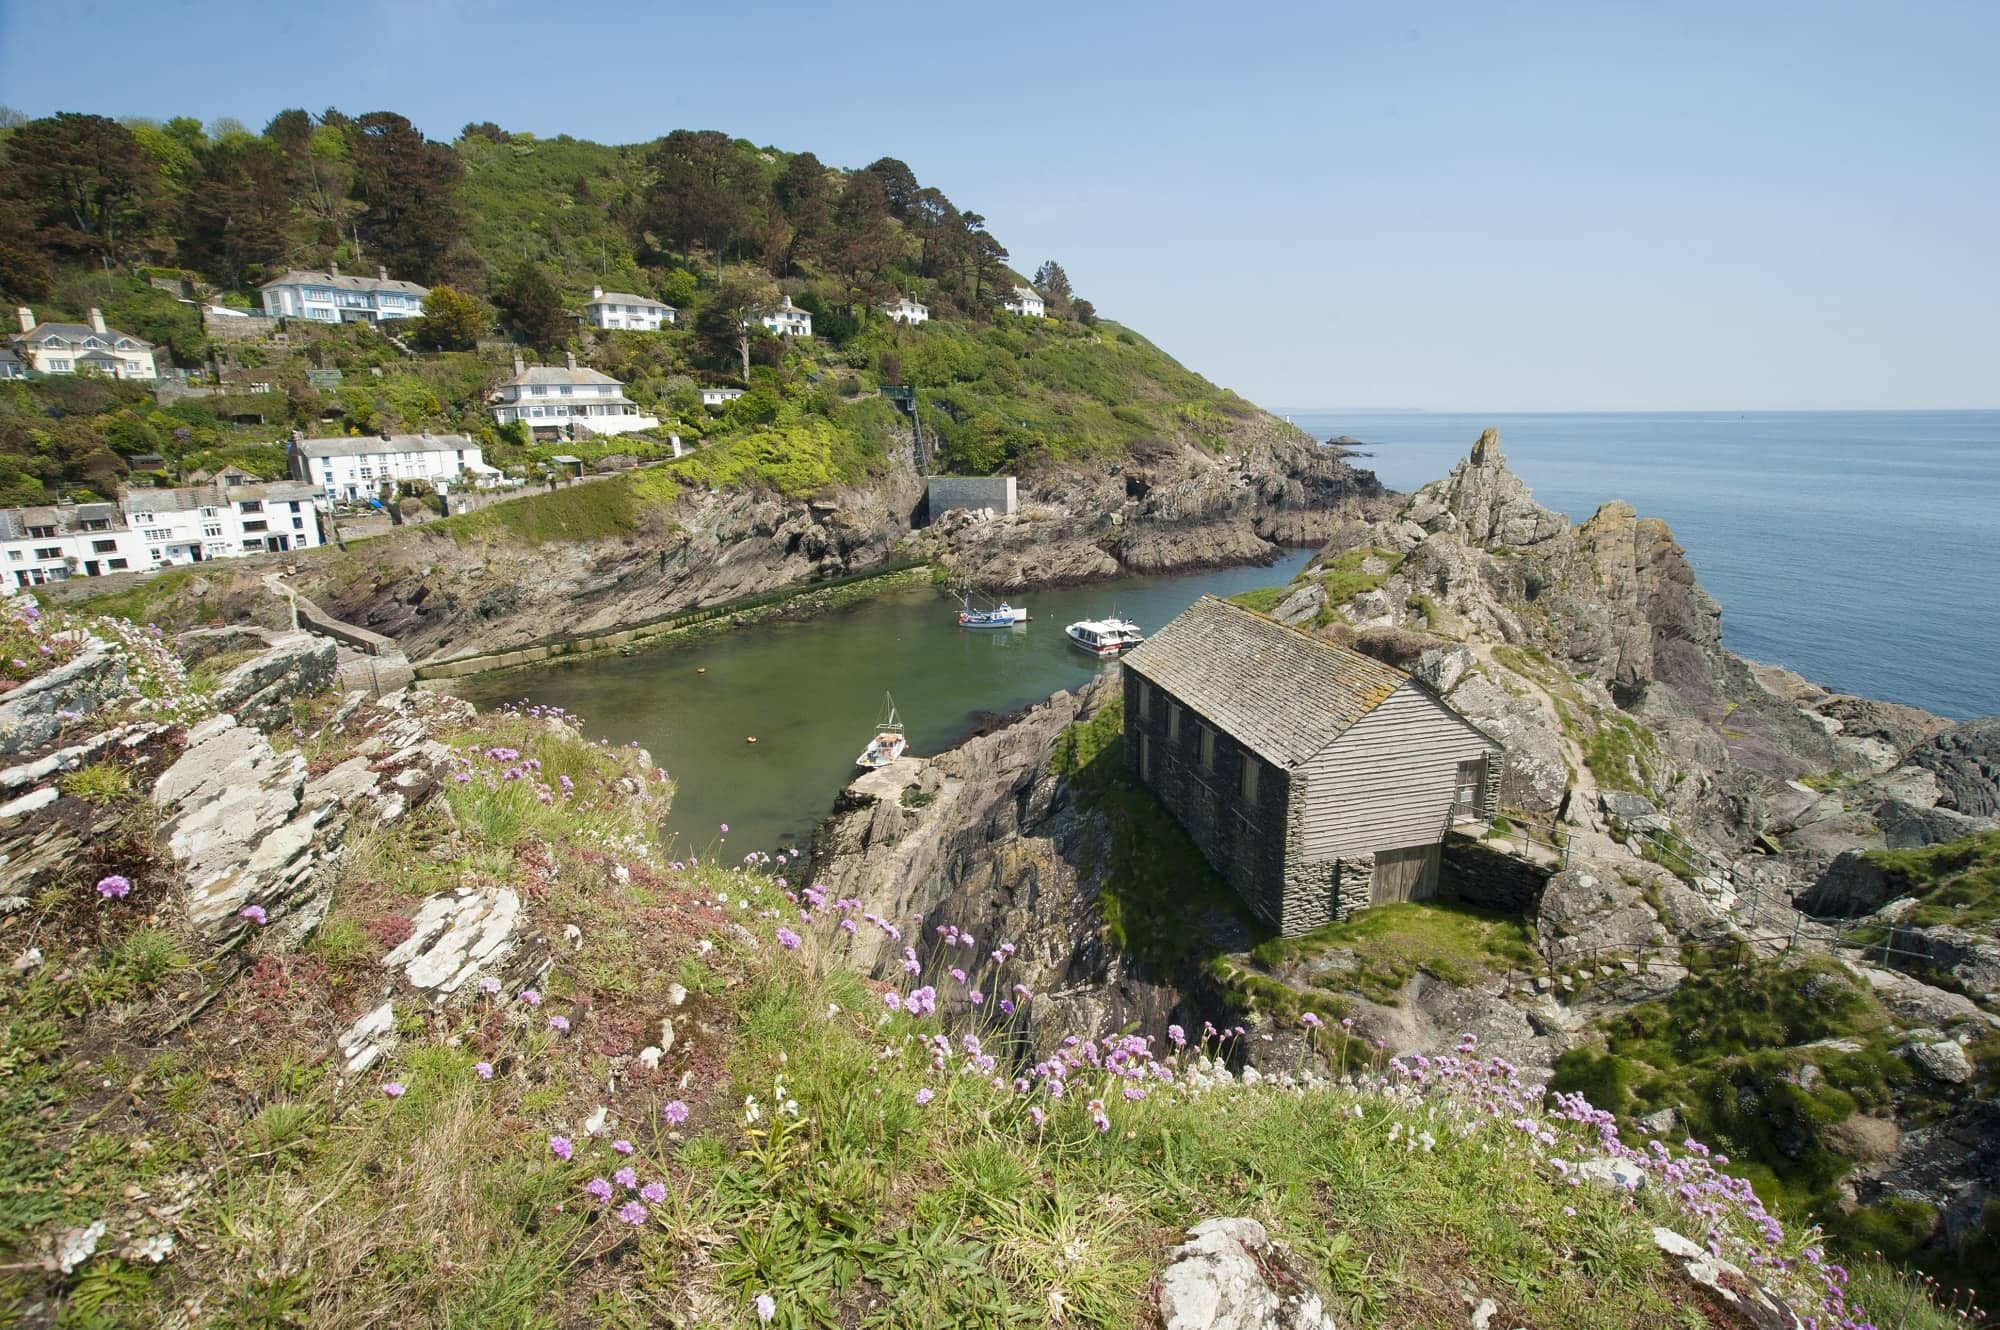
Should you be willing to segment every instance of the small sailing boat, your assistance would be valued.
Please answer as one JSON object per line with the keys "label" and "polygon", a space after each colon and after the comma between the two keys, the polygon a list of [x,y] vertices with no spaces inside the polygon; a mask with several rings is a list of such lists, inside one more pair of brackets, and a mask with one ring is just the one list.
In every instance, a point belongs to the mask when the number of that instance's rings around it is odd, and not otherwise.
{"label": "small sailing boat", "polygon": [[970,588],[958,593],[961,607],[957,617],[958,625],[963,628],[1003,628],[1026,622],[1029,617],[1025,606],[1015,607],[1005,601],[995,607],[984,609],[974,609]]}
{"label": "small sailing boat", "polygon": [[1135,622],[1113,616],[1105,619],[1076,621],[1066,628],[1066,634],[1073,645],[1101,657],[1115,656],[1145,640],[1141,631]]}
{"label": "small sailing boat", "polygon": [[892,696],[885,692],[884,706],[875,728],[875,733],[856,761],[858,767],[868,770],[881,768],[903,756],[907,748],[907,742]]}

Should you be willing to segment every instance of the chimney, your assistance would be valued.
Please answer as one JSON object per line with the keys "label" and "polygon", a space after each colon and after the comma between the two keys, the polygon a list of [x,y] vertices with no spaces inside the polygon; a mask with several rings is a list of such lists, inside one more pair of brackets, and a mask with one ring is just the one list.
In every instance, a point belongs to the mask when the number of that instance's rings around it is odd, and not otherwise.
{"label": "chimney", "polygon": [[571,371],[575,371],[577,368],[576,358],[573,352],[571,353],[566,353],[566,362],[567,368]]}
{"label": "chimney", "polygon": [[525,372],[525,367],[523,358],[518,349],[513,355],[513,366],[515,375],[518,376]]}
{"label": "chimney", "polygon": [[389,281],[386,265],[377,264],[377,274],[378,280],[385,282]]}
{"label": "chimney", "polygon": [[384,441],[390,441],[392,438],[392,433],[388,428],[384,427],[379,432],[379,437]]}
{"label": "chimney", "polygon": [[337,262],[329,262],[329,271],[330,275],[336,278],[340,276],[340,271]]}
{"label": "chimney", "polygon": [[92,307],[89,311],[89,321],[92,328],[97,334],[106,334],[108,330],[100,308]]}
{"label": "chimney", "polygon": [[17,307],[17,317],[22,333],[30,332],[36,325],[34,314],[30,307]]}
{"label": "chimney", "polygon": [[604,294],[604,290],[601,285],[593,286],[592,295],[593,299],[601,298]]}

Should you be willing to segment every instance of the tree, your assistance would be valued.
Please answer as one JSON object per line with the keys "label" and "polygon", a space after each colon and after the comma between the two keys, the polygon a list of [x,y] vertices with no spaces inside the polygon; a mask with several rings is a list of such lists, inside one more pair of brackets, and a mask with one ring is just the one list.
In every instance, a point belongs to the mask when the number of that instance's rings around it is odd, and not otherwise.
{"label": "tree", "polygon": [[1098,317],[1094,307],[1091,302],[1079,298],[1072,301],[1072,310],[1075,318],[1084,325],[1094,327],[1098,321]]}
{"label": "tree", "polygon": [[790,243],[784,256],[783,271],[788,274],[799,254],[819,254],[833,227],[836,186],[833,176],[814,154],[806,152],[793,155],[775,184],[775,199],[791,227]]}
{"label": "tree", "polygon": [[496,144],[504,144],[509,142],[512,136],[491,120],[469,123],[462,128],[460,139],[482,138]]}
{"label": "tree", "polygon": [[523,264],[496,294],[495,303],[505,324],[532,346],[544,350],[560,345],[569,335],[574,325],[559,293],[539,265]]}
{"label": "tree", "polygon": [[352,120],[345,126],[354,172],[352,193],[366,207],[357,224],[358,238],[377,262],[388,267],[400,278],[432,283],[443,275],[465,228],[457,191],[464,167],[449,147],[426,140],[402,115],[375,111]]}
{"label": "tree", "polygon": [[919,192],[920,187],[912,169],[899,159],[884,157],[866,167],[864,172],[873,177],[880,183],[891,214],[899,218],[905,217]]}
{"label": "tree", "polygon": [[138,245],[155,221],[161,189],[157,167],[130,130],[105,117],[64,112],[20,126],[8,141],[4,186],[0,193],[19,201],[38,225],[44,245],[58,256],[93,259],[108,265],[121,259]]}
{"label": "tree", "polygon": [[183,208],[182,256],[186,261],[223,279],[232,288],[243,283],[247,265],[276,262],[287,252],[293,211],[286,160],[281,150],[269,140],[244,136],[231,138],[204,148],[197,157],[197,173]]}
{"label": "tree", "polygon": [[1051,259],[1043,262],[1035,271],[1032,284],[1053,307],[1067,301],[1074,293],[1067,275],[1060,264]]}
{"label": "tree", "polygon": [[417,336],[426,347],[439,350],[466,350],[472,347],[489,322],[487,311],[475,298],[448,285],[433,287],[423,303],[423,320]]}
{"label": "tree", "polygon": [[763,219],[763,176],[728,137],[717,131],[675,130],[659,143],[648,161],[653,174],[641,213],[642,225],[687,257],[695,243],[705,244],[715,252],[718,276],[724,251],[749,229],[749,218]]}
{"label": "tree", "polygon": [[762,329],[758,320],[775,305],[774,293],[767,287],[733,280],[724,282],[698,314],[695,323],[697,340],[704,352],[717,358],[735,357],[740,363],[742,376],[747,382],[750,366],[750,350],[755,334]]}

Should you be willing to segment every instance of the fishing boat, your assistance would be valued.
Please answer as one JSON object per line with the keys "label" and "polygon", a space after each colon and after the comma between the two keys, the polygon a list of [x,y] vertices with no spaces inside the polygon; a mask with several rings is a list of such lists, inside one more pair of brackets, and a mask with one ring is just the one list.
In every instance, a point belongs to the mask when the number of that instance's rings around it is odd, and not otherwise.
{"label": "fishing boat", "polygon": [[907,748],[907,742],[892,696],[885,692],[884,706],[875,728],[875,733],[856,761],[858,767],[869,770],[881,768],[903,756]]}
{"label": "fishing boat", "polygon": [[1077,621],[1068,625],[1065,631],[1071,643],[1079,648],[1101,657],[1114,656],[1141,643],[1145,639],[1137,624],[1121,618],[1113,617],[1105,619]]}
{"label": "fishing boat", "polygon": [[971,594],[968,590],[959,593],[960,607],[956,622],[963,628],[1004,628],[1024,623],[1029,619],[1026,606],[1016,607],[1006,602],[987,609],[978,609],[973,606]]}

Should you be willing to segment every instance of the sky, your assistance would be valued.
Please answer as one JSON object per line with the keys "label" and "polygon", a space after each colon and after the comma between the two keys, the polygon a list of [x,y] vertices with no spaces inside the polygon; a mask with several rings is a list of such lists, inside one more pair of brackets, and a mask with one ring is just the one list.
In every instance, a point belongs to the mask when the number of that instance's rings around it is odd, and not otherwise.
{"label": "sky", "polygon": [[356,0],[338,5],[0,0],[0,103],[30,113],[234,117],[256,128],[282,108],[398,111],[445,140],[470,121],[613,142],[647,141],[676,128],[708,128],[852,167],[892,155],[987,222],[1025,274],[1052,256],[1103,314],[1135,328],[1202,373],[1266,406],[1524,410],[2000,408],[2000,3],[1731,2],[1186,4],[777,4]]}

